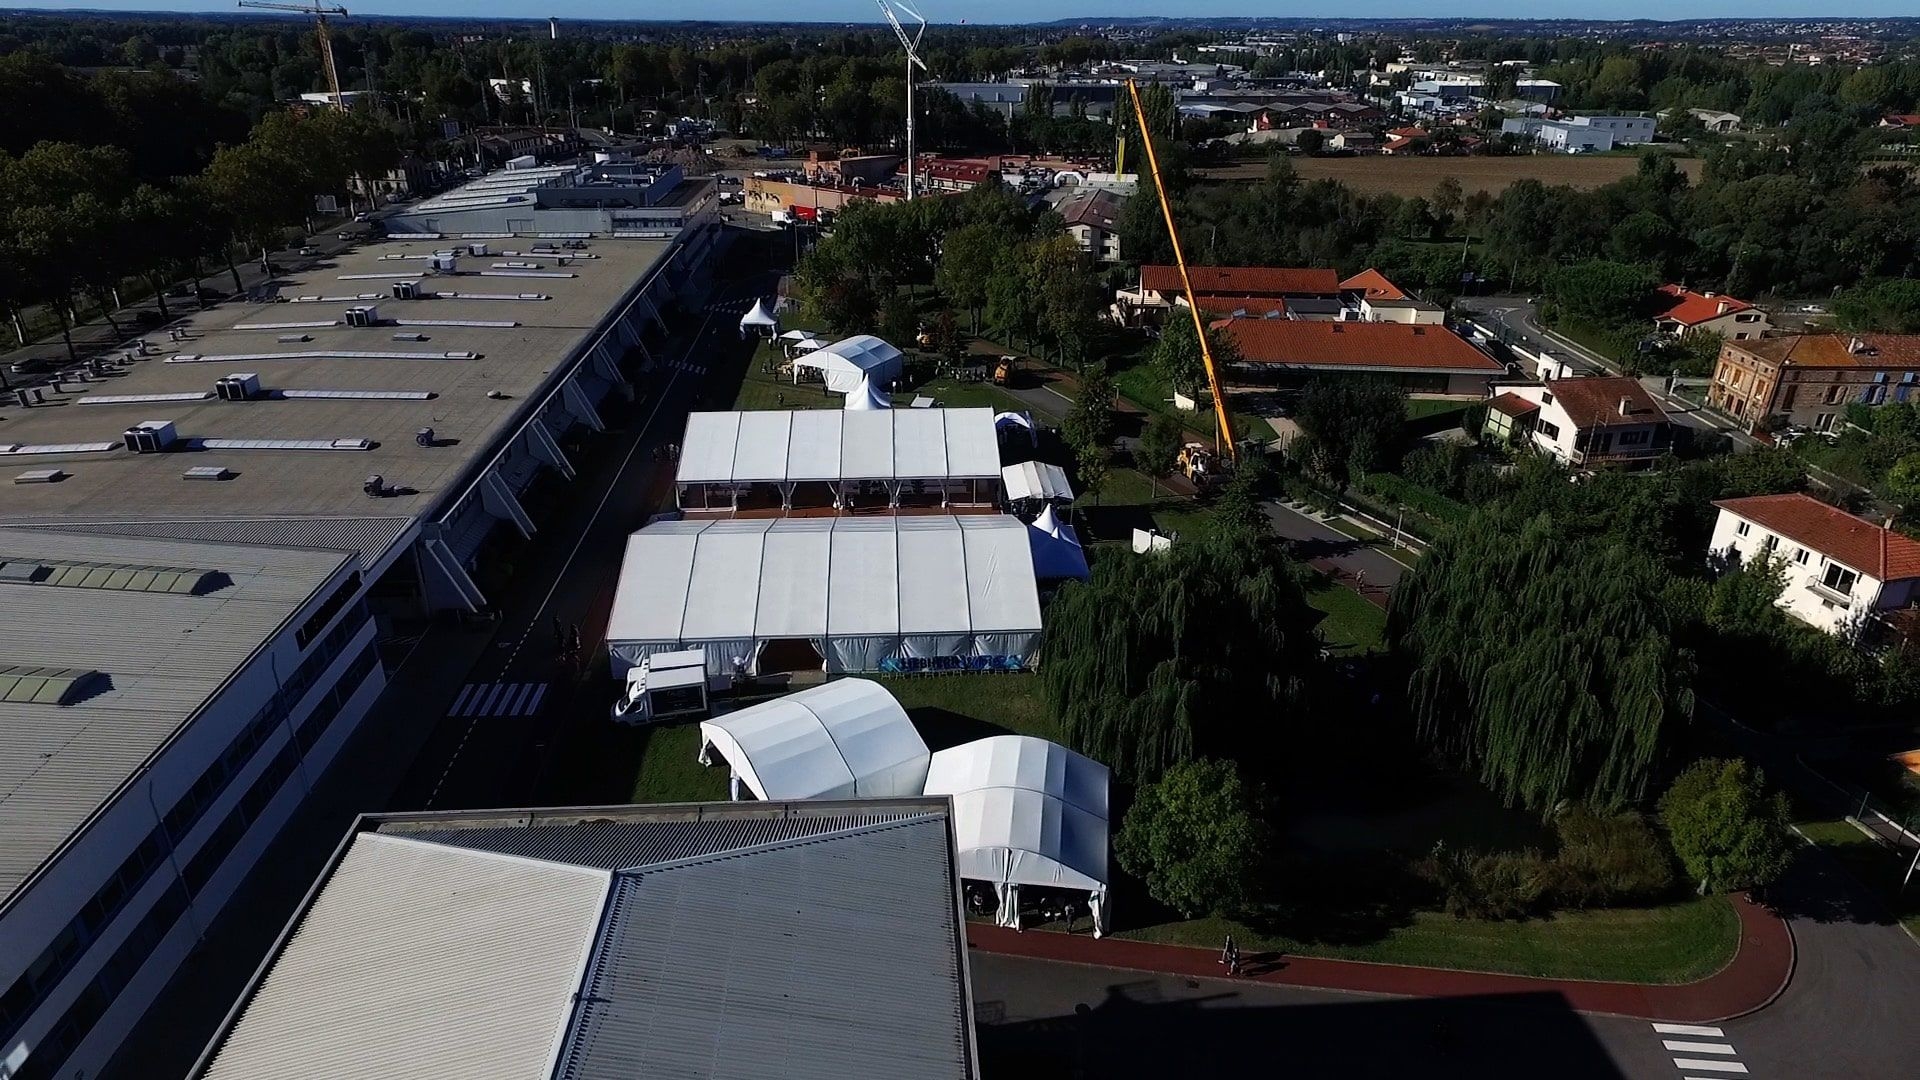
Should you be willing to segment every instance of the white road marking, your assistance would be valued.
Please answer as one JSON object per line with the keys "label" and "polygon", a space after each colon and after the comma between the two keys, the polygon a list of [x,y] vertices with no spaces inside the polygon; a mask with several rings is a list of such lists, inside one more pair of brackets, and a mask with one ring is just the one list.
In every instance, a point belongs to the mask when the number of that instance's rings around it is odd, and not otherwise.
{"label": "white road marking", "polygon": [[1667,1051],[1678,1053],[1692,1053],[1731,1056],[1735,1054],[1734,1048],[1727,1044],[1686,1041],[1664,1040],[1663,1045]]}
{"label": "white road marking", "polygon": [[544,683],[537,686],[522,714],[531,716],[536,714],[548,688]]}
{"label": "white road marking", "polygon": [[1731,1061],[1674,1058],[1674,1065],[1683,1071],[1694,1070],[1727,1074],[1747,1074],[1749,1070],[1743,1063]]}
{"label": "white road marking", "polygon": [[503,684],[484,684],[484,696],[477,696],[469,711],[466,715],[475,716],[486,716],[491,710],[494,700],[499,694]]}
{"label": "white road marking", "polygon": [[465,704],[476,688],[475,684],[465,684],[460,693],[448,710],[448,716],[458,716],[462,715],[461,711]]}
{"label": "white road marking", "polygon": [[1722,1028],[1716,1027],[1679,1024],[1653,1023],[1652,1027],[1654,1031],[1662,1034],[1696,1036],[1718,1038],[1725,1038]]}

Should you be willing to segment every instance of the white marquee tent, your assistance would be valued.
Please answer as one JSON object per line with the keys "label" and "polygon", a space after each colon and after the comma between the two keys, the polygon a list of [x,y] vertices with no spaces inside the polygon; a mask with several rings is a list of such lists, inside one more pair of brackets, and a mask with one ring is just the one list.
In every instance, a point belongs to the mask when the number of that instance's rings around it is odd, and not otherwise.
{"label": "white marquee tent", "polygon": [[732,672],[738,663],[757,673],[768,645],[782,642],[776,657],[811,646],[826,672],[1019,669],[1031,665],[1043,627],[1027,527],[1009,515],[865,517],[687,520],[656,523],[629,537],[607,634],[615,679],[652,652],[697,648],[705,652],[710,673]]}
{"label": "white marquee tent", "polygon": [[817,409],[734,412],[697,412],[689,415],[676,473],[678,503],[684,511],[727,510],[761,501],[790,510],[797,502],[839,507],[848,495],[868,494],[894,505],[990,504],[996,499],[1002,467],[987,408],[910,410],[839,410]]}
{"label": "white marquee tent", "polygon": [[899,702],[879,684],[859,678],[833,681],[701,723],[701,764],[711,764],[711,752],[718,751],[730,767],[730,792],[738,800],[741,785],[762,801],[826,798],[884,798],[922,794],[930,761],[929,751]]}
{"label": "white marquee tent", "polygon": [[960,877],[992,883],[1000,896],[1001,923],[1017,927],[1020,885],[1088,891],[1097,935],[1104,932],[1110,918],[1108,860],[1110,770],[1106,766],[1056,744],[1028,736],[1006,735],[982,739],[932,754],[924,794],[952,796],[958,845],[957,866]]}
{"label": "white marquee tent", "polygon": [[777,318],[769,309],[765,300],[757,300],[752,308],[742,316],[739,324],[741,335],[745,338],[750,332],[765,331],[770,336],[778,332],[779,323]]}
{"label": "white marquee tent", "polygon": [[801,369],[812,369],[821,371],[829,391],[845,394],[855,389],[864,376],[883,386],[890,385],[901,376],[905,360],[900,350],[879,338],[871,335],[856,335],[795,358],[793,365],[796,383]]}
{"label": "white marquee tent", "polygon": [[1004,467],[1001,471],[1003,490],[1010,503],[1031,500],[1072,502],[1074,495],[1064,471],[1058,466],[1048,463],[1030,461]]}

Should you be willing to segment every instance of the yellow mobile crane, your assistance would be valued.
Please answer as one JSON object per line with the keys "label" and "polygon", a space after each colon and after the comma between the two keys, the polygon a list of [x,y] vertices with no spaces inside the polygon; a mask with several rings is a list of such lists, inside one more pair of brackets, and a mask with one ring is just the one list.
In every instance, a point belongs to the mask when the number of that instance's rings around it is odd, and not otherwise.
{"label": "yellow mobile crane", "polygon": [[348,17],[348,10],[338,6],[324,6],[315,0],[304,3],[265,2],[265,0],[237,0],[240,8],[282,11],[310,15],[313,19],[330,93],[336,108],[344,108],[342,92],[332,47],[327,19],[329,15]]}
{"label": "yellow mobile crane", "polygon": [[1170,201],[1165,189],[1139,91],[1135,81],[1129,78],[1127,84],[1147,160],[1166,225],[1183,289],[1201,352],[1213,402],[1216,420],[1216,451],[1237,463],[1237,449],[1218,373],[1209,345],[1205,325],[1193,289],[1172,213]]}

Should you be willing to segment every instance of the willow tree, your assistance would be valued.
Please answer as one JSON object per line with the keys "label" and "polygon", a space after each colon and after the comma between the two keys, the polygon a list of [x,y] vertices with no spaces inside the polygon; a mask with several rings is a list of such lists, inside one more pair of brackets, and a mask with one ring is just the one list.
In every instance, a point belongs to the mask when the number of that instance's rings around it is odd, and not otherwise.
{"label": "willow tree", "polygon": [[1691,717],[1693,657],[1675,643],[1675,621],[1662,602],[1668,577],[1653,560],[1617,539],[1568,539],[1546,514],[1524,520],[1508,514],[1481,513],[1448,534],[1396,588],[1387,631],[1393,650],[1409,668],[1408,701],[1420,733],[1436,748],[1470,769],[1507,802],[1540,809],[1567,798],[1607,808],[1641,799],[1674,730]]}
{"label": "willow tree", "polygon": [[1067,743],[1132,781],[1149,782],[1173,764],[1204,757],[1257,762],[1260,754],[1279,747],[1291,721],[1305,722],[1307,700],[1320,664],[1314,626],[1319,616],[1306,602],[1298,567],[1249,530],[1228,529],[1202,539],[1181,541],[1163,553],[1141,556],[1118,554],[1097,560],[1089,583],[1065,587],[1050,606],[1042,672],[1049,703],[1062,722]]}

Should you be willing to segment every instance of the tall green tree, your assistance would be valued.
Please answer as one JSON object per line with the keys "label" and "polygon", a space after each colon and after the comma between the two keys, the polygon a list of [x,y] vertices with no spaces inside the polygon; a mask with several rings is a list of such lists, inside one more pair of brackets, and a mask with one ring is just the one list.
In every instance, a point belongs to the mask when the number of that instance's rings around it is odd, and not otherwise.
{"label": "tall green tree", "polygon": [[1309,380],[1300,393],[1295,419],[1312,448],[1309,456],[1336,480],[1375,470],[1396,458],[1405,436],[1406,392],[1385,380],[1317,377]]}
{"label": "tall green tree", "polygon": [[1257,880],[1270,852],[1269,834],[1237,769],[1229,762],[1202,759],[1173,765],[1157,781],[1142,786],[1115,839],[1115,853],[1122,868],[1145,882],[1150,897],[1186,916],[1232,914],[1242,909],[1255,891]]}
{"label": "tall green tree", "polygon": [[1205,756],[1258,765],[1287,743],[1292,731],[1311,720],[1321,667],[1314,627],[1320,616],[1306,602],[1300,569],[1251,532],[1229,529],[1197,539],[1184,539],[1154,556],[1097,559],[1090,582],[1065,586],[1050,605],[1041,676],[1050,707],[1061,720],[1067,745],[1111,766],[1123,780],[1150,781],[1174,764]]}
{"label": "tall green tree", "polygon": [[1702,890],[1754,889],[1769,884],[1785,870],[1795,849],[1786,796],[1768,789],[1763,774],[1740,759],[1702,759],[1683,771],[1661,799],[1661,811],[1676,854]]}
{"label": "tall green tree", "polygon": [[1527,519],[1497,509],[1481,512],[1442,536],[1395,590],[1387,624],[1390,646],[1406,669],[1409,707],[1426,742],[1473,771],[1507,803],[1542,809],[1568,799],[1610,809],[1642,797],[1676,731],[1691,718],[1693,658],[1677,642],[1674,621],[1662,600],[1667,578],[1658,565],[1627,544],[1565,536],[1549,514]]}

